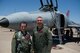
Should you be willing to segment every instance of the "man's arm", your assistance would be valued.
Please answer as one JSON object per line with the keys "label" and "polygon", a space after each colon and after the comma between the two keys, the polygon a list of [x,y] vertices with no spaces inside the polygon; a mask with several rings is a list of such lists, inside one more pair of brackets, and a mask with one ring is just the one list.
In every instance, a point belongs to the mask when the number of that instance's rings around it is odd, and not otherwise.
{"label": "man's arm", "polygon": [[52,52],[51,51],[52,45],[52,35],[50,31],[49,32],[49,28],[47,31],[48,43],[48,53]]}
{"label": "man's arm", "polygon": [[16,45],[16,41],[17,43],[16,38],[16,32],[13,36],[11,45],[11,49],[12,51],[10,52],[14,53],[18,53],[17,52],[16,49],[17,51]]}
{"label": "man's arm", "polygon": [[33,30],[32,39],[32,50],[33,52],[31,53],[35,53],[35,37],[34,32]]}

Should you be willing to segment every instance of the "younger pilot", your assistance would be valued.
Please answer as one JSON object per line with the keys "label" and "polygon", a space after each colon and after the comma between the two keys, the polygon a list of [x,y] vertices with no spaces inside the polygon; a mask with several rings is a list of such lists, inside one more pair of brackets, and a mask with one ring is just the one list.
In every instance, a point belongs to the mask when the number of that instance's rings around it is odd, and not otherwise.
{"label": "younger pilot", "polygon": [[15,32],[15,33],[12,40],[12,53],[30,53],[31,45],[31,37],[30,39],[31,36],[27,30],[27,23],[26,22],[22,22],[20,23],[20,27],[19,31]]}

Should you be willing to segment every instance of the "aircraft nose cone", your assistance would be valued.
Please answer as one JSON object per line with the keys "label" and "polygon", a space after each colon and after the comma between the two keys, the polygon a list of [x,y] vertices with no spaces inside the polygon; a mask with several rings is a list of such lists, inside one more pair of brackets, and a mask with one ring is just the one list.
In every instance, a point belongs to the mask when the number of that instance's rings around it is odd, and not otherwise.
{"label": "aircraft nose cone", "polygon": [[9,26],[9,22],[8,19],[4,18],[0,20],[0,26],[4,27],[8,27]]}

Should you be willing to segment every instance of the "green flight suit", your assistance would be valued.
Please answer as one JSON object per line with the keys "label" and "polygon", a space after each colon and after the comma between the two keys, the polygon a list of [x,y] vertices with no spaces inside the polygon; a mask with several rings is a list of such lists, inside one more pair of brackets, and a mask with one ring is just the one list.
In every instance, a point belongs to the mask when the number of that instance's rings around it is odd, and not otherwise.
{"label": "green flight suit", "polygon": [[17,32],[16,31],[12,39],[12,53],[30,53],[30,50],[31,46],[30,48],[31,44],[31,39],[30,38],[26,38],[27,36],[30,37],[30,34],[27,32],[25,32],[25,36],[22,35],[24,34],[20,31]]}
{"label": "green flight suit", "polygon": [[33,45],[32,44],[34,52],[35,53],[51,53],[52,41],[52,36],[50,32],[49,31],[48,27],[44,26],[43,26],[41,30],[39,32],[37,28],[38,27],[34,28],[32,37],[32,41]]}

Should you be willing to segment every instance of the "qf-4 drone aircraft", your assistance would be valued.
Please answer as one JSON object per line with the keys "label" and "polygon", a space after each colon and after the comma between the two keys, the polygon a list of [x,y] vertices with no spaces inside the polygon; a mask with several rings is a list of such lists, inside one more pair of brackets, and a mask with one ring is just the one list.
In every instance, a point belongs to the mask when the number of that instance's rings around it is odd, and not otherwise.
{"label": "qf-4 drone aircraft", "polygon": [[29,30],[33,31],[31,30],[35,27],[36,23],[35,25],[36,19],[37,17],[41,16],[43,18],[44,22],[44,24],[50,28],[57,28],[58,29],[58,33],[60,36],[60,29],[65,29],[63,28],[69,27],[70,24],[70,28],[73,23],[72,22],[68,20],[66,15],[59,12],[58,9],[58,5],[57,0],[55,0],[56,4],[57,5],[53,5],[53,1],[51,0],[46,0],[46,4],[47,2],[46,6],[43,2],[43,0],[40,0],[41,6],[42,7],[40,7],[38,12],[28,13],[30,12],[19,12],[9,15],[5,17],[0,20],[0,26],[13,29],[18,29],[19,23],[23,21],[27,22],[28,24],[28,30]]}

